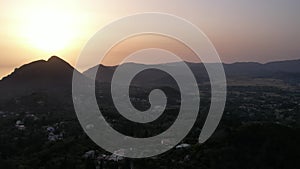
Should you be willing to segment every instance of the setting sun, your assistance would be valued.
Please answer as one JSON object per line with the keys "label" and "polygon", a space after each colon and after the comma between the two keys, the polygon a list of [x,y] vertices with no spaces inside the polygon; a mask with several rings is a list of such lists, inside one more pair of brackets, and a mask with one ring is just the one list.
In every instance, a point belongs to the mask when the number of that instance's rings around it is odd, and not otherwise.
{"label": "setting sun", "polygon": [[74,28],[72,28],[72,16],[66,12],[53,10],[49,9],[48,10],[42,9],[44,10],[37,10],[30,13],[28,18],[28,22],[24,29],[24,33],[30,45],[35,48],[45,51],[50,52],[54,52],[62,49],[66,47],[71,43],[72,39],[75,35]]}

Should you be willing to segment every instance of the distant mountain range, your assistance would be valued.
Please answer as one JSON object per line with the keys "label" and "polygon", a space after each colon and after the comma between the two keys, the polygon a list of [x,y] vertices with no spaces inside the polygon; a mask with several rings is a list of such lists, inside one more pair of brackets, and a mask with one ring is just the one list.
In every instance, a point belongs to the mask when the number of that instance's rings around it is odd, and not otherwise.
{"label": "distant mountain range", "polygon": [[[230,64],[223,64],[225,72],[227,78],[271,78],[280,79],[290,83],[297,84],[300,80],[300,59],[296,60],[282,61],[272,62],[264,64],[252,62],[242,62]],[[165,74],[161,74],[158,70],[143,71],[143,76],[139,76],[136,80],[136,84],[143,84],[141,85],[150,84],[159,84],[167,82],[167,78]],[[98,68],[98,72],[96,79],[102,82],[107,82],[109,83],[114,72],[117,67],[113,66],[109,67],[100,65],[92,68],[82,73],[88,77]],[[202,63],[186,63],[190,68],[194,74],[196,78],[199,83],[209,80],[205,67]],[[120,65],[128,68],[139,67],[145,67],[140,64],[130,63],[126,63],[122,65]],[[178,63],[170,63],[163,65],[175,69],[179,69],[180,67]],[[216,64],[214,63],[208,63],[211,64]],[[181,76],[185,76],[184,74]]]}
{"label": "distant mountain range", "polygon": [[[87,80],[93,70],[95,72],[96,67],[89,69],[81,74],[65,61],[55,56],[46,61],[42,60],[36,61],[22,66],[18,68],[11,74],[3,78],[0,82],[0,101],[2,101],[21,96],[28,95],[34,92],[45,92],[51,94],[49,95],[58,96],[64,98],[64,96],[69,97],[71,96],[72,82],[72,78],[73,72],[78,74]],[[245,62],[229,64],[224,64],[224,68],[226,73],[227,78],[271,78],[280,79],[292,84],[298,85],[300,82],[300,60],[292,60],[290,61],[286,61],[272,62],[264,64],[249,62]],[[133,83],[139,86],[145,86],[154,84],[159,86],[170,81],[170,77],[164,73],[151,69],[136,77]],[[109,83],[116,68],[116,66],[105,66],[101,65],[99,68],[99,72],[97,75],[97,81],[102,82]],[[203,64],[199,63],[187,63],[191,69],[199,83],[209,80]],[[127,63],[120,66],[125,66],[132,67],[141,66],[141,64]],[[164,66],[170,66],[175,69],[178,69],[178,63],[171,63]]]}

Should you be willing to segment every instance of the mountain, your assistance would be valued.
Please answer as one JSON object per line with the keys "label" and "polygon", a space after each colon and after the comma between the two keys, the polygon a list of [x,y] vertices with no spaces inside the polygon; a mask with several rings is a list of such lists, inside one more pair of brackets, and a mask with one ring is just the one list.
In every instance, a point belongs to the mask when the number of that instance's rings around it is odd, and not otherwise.
{"label": "mountain", "polygon": [[230,76],[239,76],[243,75],[254,76],[266,76],[277,73],[294,74],[300,73],[300,60],[291,60],[287,61],[280,61],[263,64],[252,62],[242,62],[230,64],[224,64],[224,66],[226,73]]}
{"label": "mountain", "polygon": [[[33,93],[42,92],[61,100],[72,100],[71,97],[72,82],[73,72],[78,74],[85,79],[90,76],[92,72],[96,71],[96,66],[86,71],[82,74],[76,70],[68,63],[56,56],[52,56],[48,61],[40,60],[24,65],[17,69],[11,74],[3,78],[0,82],[0,101],[7,100],[17,97],[23,96],[27,96]],[[245,62],[229,64],[224,64],[224,67],[227,78],[247,78],[251,80],[253,78],[270,78],[279,79],[294,84],[299,84],[300,80],[300,60],[293,60],[289,61],[280,61],[263,64],[251,62]],[[131,83],[136,86],[149,87],[157,86],[162,87],[166,85],[174,85],[174,79],[169,75],[164,72],[155,69],[151,69],[137,75]],[[98,82],[106,83],[109,84],[117,67],[115,66],[106,66],[100,65],[96,78]],[[199,83],[208,81],[208,77],[204,65],[201,63],[187,63],[191,69]],[[130,68],[140,68],[146,65],[131,63],[126,63],[119,66]],[[180,69],[179,63],[167,63],[169,64],[163,64],[171,69]],[[179,76],[185,76],[184,74]],[[63,98],[68,97],[68,99]]]}
{"label": "mountain", "polygon": [[[227,78],[271,78],[283,80],[291,83],[296,84],[300,82],[300,59],[296,60],[282,61],[272,62],[264,64],[252,62],[241,62],[230,64],[223,64],[224,68]],[[147,85],[161,85],[169,82],[170,81],[166,74],[162,73],[157,70],[147,70],[143,72],[143,76],[138,77],[131,83],[144,86]],[[98,67],[93,67],[82,73],[88,77],[94,72],[98,71],[96,79],[101,82],[105,82],[109,83],[111,81],[113,73],[114,73],[117,67],[115,66],[105,66],[101,65]],[[189,63],[185,63],[188,65],[194,74],[198,82],[199,83],[204,82],[209,80],[208,75],[204,66],[202,63]],[[141,64],[129,63],[124,63],[126,64],[120,65],[129,69],[137,69],[145,66]],[[169,63],[163,65],[172,69],[178,69],[180,64],[178,63]],[[120,73],[126,73],[125,71]],[[181,76],[185,76],[183,73]],[[214,63],[208,63],[211,64],[216,64]]]}
{"label": "mountain", "polygon": [[33,93],[40,92],[46,93],[56,97],[57,96],[63,96],[71,94],[73,72],[80,74],[78,71],[74,70],[73,67],[63,60],[56,56],[52,56],[48,61],[40,60],[24,65],[19,68],[15,69],[13,73],[3,78],[0,82],[0,100],[8,100],[12,98],[29,95]]}
{"label": "mountain", "polygon": [[51,78],[54,76],[61,78],[63,78],[66,76],[70,75],[71,72],[72,74],[73,69],[71,65],[56,56],[52,56],[52,57],[47,60],[47,61],[43,60],[39,60],[22,66],[20,68],[16,68],[14,72],[6,77],[3,78],[2,81],[15,81],[32,80],[37,79],[35,80],[47,79]]}

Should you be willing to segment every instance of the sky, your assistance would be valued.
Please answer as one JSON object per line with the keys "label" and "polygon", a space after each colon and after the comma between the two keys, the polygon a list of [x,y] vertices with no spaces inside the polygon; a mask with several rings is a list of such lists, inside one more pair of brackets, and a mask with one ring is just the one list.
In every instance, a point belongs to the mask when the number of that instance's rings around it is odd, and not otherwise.
{"label": "sky", "polygon": [[[283,60],[300,59],[300,0],[294,0],[209,0],[153,0],[149,1],[141,0],[128,0],[124,1],[114,0],[106,1],[102,0],[88,1],[79,0],[65,1],[51,0],[53,1],[33,0],[0,0],[0,7],[0,77],[7,75],[16,68],[26,63],[41,59],[46,59],[55,54],[73,65],[76,63],[76,58],[80,55],[80,51],[91,37],[100,29],[111,22],[121,17],[143,12],[160,12],[172,14],[188,20],[200,28],[208,37],[211,40],[218,52],[222,61],[226,63],[241,62],[257,62],[264,63],[272,61]],[[114,49],[119,53],[126,48],[133,48],[136,46],[127,44],[126,47]],[[176,46],[177,43],[170,42],[169,44]],[[128,42],[135,43],[136,38]]]}

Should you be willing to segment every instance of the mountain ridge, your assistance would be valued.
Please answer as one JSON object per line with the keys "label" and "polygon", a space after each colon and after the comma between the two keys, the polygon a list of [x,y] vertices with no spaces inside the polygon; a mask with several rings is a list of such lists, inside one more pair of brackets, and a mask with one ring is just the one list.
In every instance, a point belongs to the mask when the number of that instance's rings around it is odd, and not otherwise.
{"label": "mountain ridge", "polygon": [[[271,62],[267,63],[247,62],[238,62],[230,64],[223,64],[223,65],[227,78],[243,77],[244,76],[254,78],[280,78],[280,79],[284,78],[289,80],[289,76],[293,76],[294,79],[295,74],[300,74],[300,59],[295,60],[290,60]],[[100,81],[106,82],[110,81],[115,70],[118,66],[110,66],[110,67],[102,65],[98,65],[87,70],[83,72],[84,76],[91,77],[91,75],[95,74],[95,70],[102,73],[97,73],[96,79]],[[198,80],[208,80],[208,75],[206,71],[205,67],[203,63],[195,63],[185,62],[190,68]],[[129,69],[133,67],[137,68],[142,66],[145,64],[125,63],[121,65]],[[160,65],[169,66],[172,68],[176,68],[179,64],[179,62],[170,63],[162,64]],[[160,79],[164,79],[166,77],[160,77],[156,74],[153,72],[152,74],[148,72],[148,77],[153,77],[158,76],[156,80]],[[141,78],[140,81],[149,82],[149,78]],[[216,63],[206,63],[209,64],[218,64]],[[300,81],[300,77],[296,80]],[[120,73],[125,73],[124,71]],[[155,83],[155,80],[152,82]]]}
{"label": "mountain ridge", "polygon": [[44,92],[54,96],[61,96],[70,95],[72,87],[72,81],[73,73],[82,74],[65,61],[56,56],[53,56],[46,61],[42,60],[35,61],[24,65],[18,68],[11,74],[3,78],[0,82],[0,100],[6,100],[17,97],[31,94],[35,92]]}
{"label": "mountain ridge", "polygon": [[[0,80],[0,100],[3,99],[13,98],[19,96],[28,95],[34,92],[41,91],[46,92],[50,95],[60,96],[65,95],[71,96],[73,73],[78,73],[83,79],[88,79],[89,75],[89,71],[95,71],[96,66],[81,73],[64,60],[56,56],[52,56],[47,60],[40,60],[29,63],[17,68],[14,72]],[[296,60],[279,61],[262,64],[253,62],[239,62],[231,64],[223,64],[227,78],[246,77],[250,79],[253,78],[271,78],[280,79],[289,83],[300,84],[300,59]],[[133,83],[133,85],[145,87],[148,87],[154,84],[157,86],[163,86],[170,82],[170,77],[160,73],[156,70],[151,70],[149,71],[145,71],[143,76],[139,75]],[[203,63],[187,63],[194,74],[198,82],[199,83],[210,80],[209,79]],[[96,81],[100,82],[109,83],[117,66],[108,66],[100,65],[101,73],[97,73]],[[126,63],[119,66],[127,66],[131,67],[138,66],[142,66],[142,64],[134,63]],[[172,69],[177,69],[177,63],[167,63],[166,66],[171,66]]]}
{"label": "mountain ridge", "polygon": [[[14,71],[8,75],[3,77],[0,81],[0,82],[6,79],[11,77],[16,71],[25,67],[36,64],[41,63],[63,64],[68,65],[68,67],[80,72],[77,70],[67,62],[64,60],[57,56],[52,56],[47,60],[37,60],[23,65],[18,68],[15,68],[15,71]],[[283,64],[289,63],[294,65],[298,65],[300,63],[300,59],[294,59],[296,60],[291,60],[273,61],[265,63],[253,62],[243,62],[225,63],[221,63],[225,66],[241,66],[248,65],[265,66]],[[90,70],[94,68],[99,66],[101,67],[113,69],[121,65],[116,65],[111,66],[107,65],[100,64],[83,71],[82,74],[88,73],[87,72]],[[171,62],[173,63],[155,64],[152,65],[173,65],[173,66],[179,63],[180,62]],[[134,65],[146,65],[146,64],[130,62],[128,63],[121,64],[124,65],[129,65],[127,64]],[[300,72],[300,67],[288,66],[289,69],[294,68],[296,69],[296,72]],[[204,63],[185,62],[186,63],[189,65],[197,65],[202,64]],[[206,63],[209,64],[216,64],[214,63]]]}

